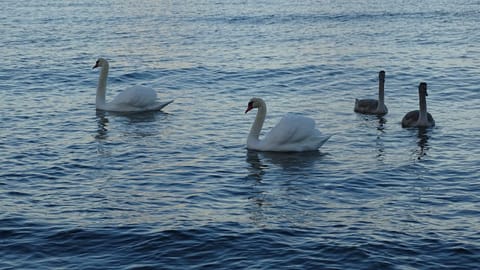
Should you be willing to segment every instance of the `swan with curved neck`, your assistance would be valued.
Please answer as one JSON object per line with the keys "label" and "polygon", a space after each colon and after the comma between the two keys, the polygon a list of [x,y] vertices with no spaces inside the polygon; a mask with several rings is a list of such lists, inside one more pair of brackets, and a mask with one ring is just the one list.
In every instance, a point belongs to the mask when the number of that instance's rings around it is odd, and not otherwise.
{"label": "swan with curved neck", "polygon": [[374,99],[356,99],[355,102],[354,111],[358,113],[368,114],[383,115],[388,113],[388,110],[384,102],[384,93],[385,75],[385,71],[379,71],[379,87],[378,100]]}
{"label": "swan with curved neck", "polygon": [[266,117],[267,109],[265,102],[260,98],[252,98],[249,102],[245,113],[255,108],[258,109],[255,119],[251,127],[247,140],[247,148],[252,150],[265,151],[288,152],[317,151],[331,136],[323,135],[319,130],[315,128],[315,121],[310,118],[290,113],[284,116],[277,125],[260,140],[259,137]]}
{"label": "swan with curved neck", "polygon": [[120,112],[132,112],[153,111],[160,110],[174,101],[172,100],[165,102],[157,102],[157,95],[156,91],[150,88],[142,86],[134,86],[126,89],[120,93],[110,102],[106,102],[106,92],[107,80],[109,69],[109,64],[107,60],[103,58],[99,58],[93,68],[94,69],[99,67],[101,68],[96,95],[96,108],[100,110]]}
{"label": "swan with curved neck", "polygon": [[428,96],[427,89],[427,84],[423,81],[419,86],[419,110],[410,111],[403,117],[402,122],[402,127],[424,127],[426,128],[435,126],[435,122],[432,115],[427,112],[426,96]]}

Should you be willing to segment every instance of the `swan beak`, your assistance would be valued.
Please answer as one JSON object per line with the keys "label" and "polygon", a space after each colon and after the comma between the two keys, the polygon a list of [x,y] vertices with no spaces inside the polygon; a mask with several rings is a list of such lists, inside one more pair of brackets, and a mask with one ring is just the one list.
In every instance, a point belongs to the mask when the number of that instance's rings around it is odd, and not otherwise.
{"label": "swan beak", "polygon": [[245,109],[245,114],[254,108],[253,107],[253,106],[249,104],[246,110]]}
{"label": "swan beak", "polygon": [[98,64],[95,64],[92,69],[94,69],[98,67]]}

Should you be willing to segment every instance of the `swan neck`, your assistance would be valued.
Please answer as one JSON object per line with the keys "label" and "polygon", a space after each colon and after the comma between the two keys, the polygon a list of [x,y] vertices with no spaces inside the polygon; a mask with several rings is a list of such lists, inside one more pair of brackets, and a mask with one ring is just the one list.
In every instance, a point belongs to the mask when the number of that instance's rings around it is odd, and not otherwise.
{"label": "swan neck", "polygon": [[380,79],[379,82],[379,95],[378,99],[379,101],[379,105],[382,104],[383,106],[384,102],[384,83],[385,83],[383,79]]}
{"label": "swan neck", "polygon": [[102,107],[106,102],[106,94],[107,78],[109,70],[109,66],[107,62],[105,62],[101,68],[99,79],[97,87],[96,100],[96,104],[97,108]]}
{"label": "swan neck", "polygon": [[419,91],[419,114],[418,123],[420,124],[424,124],[428,123],[427,108],[426,96],[424,92]]}
{"label": "swan neck", "polygon": [[263,126],[267,111],[266,104],[263,102],[258,108],[257,114],[255,119],[251,127],[250,133],[248,138],[248,142],[253,140],[258,141],[259,139],[260,133]]}

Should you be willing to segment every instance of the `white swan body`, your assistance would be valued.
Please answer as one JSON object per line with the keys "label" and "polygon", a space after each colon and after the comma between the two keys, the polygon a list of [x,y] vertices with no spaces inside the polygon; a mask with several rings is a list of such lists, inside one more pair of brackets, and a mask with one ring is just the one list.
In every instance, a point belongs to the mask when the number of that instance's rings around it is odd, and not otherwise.
{"label": "white swan body", "polygon": [[107,78],[109,69],[109,65],[108,61],[100,57],[93,68],[101,67],[98,85],[96,95],[96,108],[100,110],[119,112],[136,112],[160,110],[169,104],[173,102],[173,100],[162,102],[157,102],[157,94],[155,90],[144,86],[136,86],[130,87],[120,93],[110,102],[106,103],[106,92]]}
{"label": "white swan body", "polygon": [[355,102],[354,111],[358,113],[369,114],[383,115],[388,113],[388,110],[384,102],[384,93],[385,75],[385,71],[379,71],[379,89],[378,100],[374,99],[356,99]]}
{"label": "white swan body", "polygon": [[428,96],[427,89],[427,84],[423,81],[419,86],[419,110],[410,111],[403,117],[402,122],[402,127],[406,128],[407,127],[422,127],[426,128],[435,126],[435,122],[432,115],[427,112],[426,96]]}
{"label": "white swan body", "polygon": [[246,113],[254,108],[258,108],[257,114],[247,139],[247,148],[252,150],[265,151],[288,152],[314,151],[319,149],[330,137],[322,134],[319,130],[315,128],[315,121],[310,118],[290,113],[286,114],[274,128],[269,132],[265,136],[262,140],[258,139],[264,122],[267,110],[265,102],[259,98],[252,98],[249,103],[245,113]]}

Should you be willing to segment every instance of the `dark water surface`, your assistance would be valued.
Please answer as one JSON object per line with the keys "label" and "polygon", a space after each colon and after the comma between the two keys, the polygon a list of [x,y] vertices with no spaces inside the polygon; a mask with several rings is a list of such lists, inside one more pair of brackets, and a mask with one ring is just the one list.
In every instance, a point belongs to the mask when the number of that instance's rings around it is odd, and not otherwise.
{"label": "dark water surface", "polygon": [[[480,264],[480,101],[480,2],[468,0],[454,1],[185,1],[5,1],[0,12],[2,60],[0,67],[0,269],[477,269]],[[264,130],[268,130],[287,112],[298,112],[314,118],[322,132],[335,135],[317,153],[277,154],[246,151],[245,142],[254,114],[243,114],[249,99],[254,96],[263,97],[269,107]],[[107,100],[128,86],[139,84],[156,88],[161,99],[176,99],[162,112],[127,114],[96,112],[94,103],[98,71],[90,70],[99,55],[111,60]],[[405,113],[418,107],[417,87],[420,81],[428,82],[428,108],[438,125],[430,130],[401,129],[400,121]],[[353,114],[354,98],[375,98],[378,70],[386,70],[386,103],[390,112],[382,118]]]}

